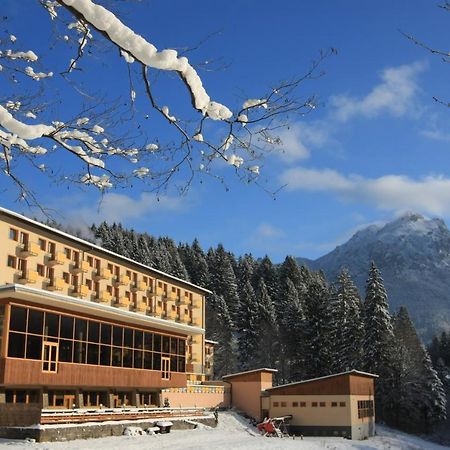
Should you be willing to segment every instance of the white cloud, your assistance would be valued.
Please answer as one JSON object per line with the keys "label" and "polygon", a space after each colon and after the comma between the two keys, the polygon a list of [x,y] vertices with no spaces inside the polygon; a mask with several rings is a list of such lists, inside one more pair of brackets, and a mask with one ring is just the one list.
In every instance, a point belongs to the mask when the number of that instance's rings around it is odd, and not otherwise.
{"label": "white cloud", "polygon": [[186,209],[187,205],[185,197],[156,196],[156,194],[143,192],[137,199],[123,194],[112,193],[104,195],[102,200],[98,207],[88,208],[81,208],[76,212],[88,223],[106,221],[110,223],[115,222],[124,222],[130,219],[151,219],[151,214],[155,214],[163,212],[175,212]]}
{"label": "white cloud", "polygon": [[381,75],[381,83],[377,85],[365,96],[361,98],[352,97],[347,95],[340,95],[332,97],[331,104],[335,110],[333,114],[336,120],[340,122],[346,122],[353,117],[358,116],[373,117],[385,113],[398,117],[414,111],[414,99],[419,89],[417,82],[417,75],[425,69],[426,65],[421,62],[416,62],[411,64],[388,68],[383,71]]}
{"label": "white cloud", "polygon": [[310,154],[310,146],[319,146],[324,144],[327,139],[327,129],[318,123],[297,123],[287,128],[283,128],[276,134],[281,140],[281,151],[279,155],[285,162],[293,162],[309,158]]}
{"label": "white cloud", "polygon": [[421,130],[421,135],[427,138],[435,141],[448,142],[450,141],[450,133],[435,128],[431,129]]}
{"label": "white cloud", "polygon": [[255,235],[259,238],[274,238],[283,237],[284,235],[283,231],[267,223],[262,223],[257,227],[255,231]]}
{"label": "white cloud", "polygon": [[281,177],[282,183],[287,184],[287,189],[317,192],[331,192],[343,200],[374,206],[380,209],[397,211],[412,210],[425,213],[441,215],[450,214],[450,179],[442,176],[430,176],[417,180],[401,175],[387,175],[377,178],[370,179],[355,175],[345,176],[333,170],[328,169],[322,170],[308,169],[297,167],[285,171]]}

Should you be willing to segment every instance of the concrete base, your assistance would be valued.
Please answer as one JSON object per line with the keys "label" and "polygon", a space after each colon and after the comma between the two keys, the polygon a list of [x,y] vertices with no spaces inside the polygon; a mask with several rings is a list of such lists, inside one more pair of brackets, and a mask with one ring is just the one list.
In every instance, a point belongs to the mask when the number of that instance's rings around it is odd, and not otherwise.
{"label": "concrete base", "polygon": [[[146,429],[155,425],[155,421],[121,421],[117,423],[112,422],[88,423],[73,425],[42,425],[34,427],[0,427],[0,438],[13,439],[24,439],[29,438],[34,439],[38,442],[65,441],[79,439],[86,439],[113,436],[121,436],[126,428],[132,426]],[[172,430],[193,429],[196,427],[195,423],[200,423],[214,428],[216,424],[214,417],[209,416],[203,417],[194,417],[187,419],[181,419],[169,418],[173,423]]]}
{"label": "concrete base", "polygon": [[290,434],[308,436],[338,436],[345,437],[351,439],[352,437],[352,428],[344,426],[298,426],[290,425],[286,428],[288,428]]}

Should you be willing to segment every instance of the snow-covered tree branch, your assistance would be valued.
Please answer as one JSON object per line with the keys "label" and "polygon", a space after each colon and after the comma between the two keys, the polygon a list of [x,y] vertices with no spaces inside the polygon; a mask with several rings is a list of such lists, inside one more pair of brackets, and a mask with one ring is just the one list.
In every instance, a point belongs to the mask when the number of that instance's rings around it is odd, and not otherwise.
{"label": "snow-covered tree branch", "polygon": [[[48,26],[54,27],[55,45],[59,47],[41,58],[38,51],[23,44],[19,36],[5,32],[0,41],[0,74],[6,82],[0,98],[0,167],[19,189],[20,196],[31,203],[36,202],[19,169],[24,164],[30,164],[40,171],[59,180],[94,186],[101,190],[128,185],[134,180],[142,181],[150,189],[159,191],[173,185],[185,192],[195,176],[211,176],[225,183],[224,167],[228,166],[243,180],[258,183],[265,153],[277,149],[277,130],[288,124],[292,114],[307,114],[316,107],[314,95],[296,99],[296,90],[306,81],[320,76],[319,65],[333,50],[321,53],[302,76],[275,85],[259,97],[247,99],[239,105],[225,105],[220,100],[221,92],[209,92],[196,69],[185,56],[181,56],[173,49],[158,50],[147,38],[136,33],[109,9],[90,0],[38,0],[48,13]],[[127,67],[129,76],[117,98],[99,98],[94,89],[90,89],[85,75],[101,59],[105,67],[116,57]],[[175,74],[191,99],[185,105],[182,94],[177,104],[157,82],[160,73]],[[137,107],[146,119],[152,119],[152,126],[136,125],[135,112]],[[98,45],[114,49],[116,54],[98,49]],[[113,76],[104,67],[100,77]],[[81,106],[74,116],[73,105],[78,102]]]}

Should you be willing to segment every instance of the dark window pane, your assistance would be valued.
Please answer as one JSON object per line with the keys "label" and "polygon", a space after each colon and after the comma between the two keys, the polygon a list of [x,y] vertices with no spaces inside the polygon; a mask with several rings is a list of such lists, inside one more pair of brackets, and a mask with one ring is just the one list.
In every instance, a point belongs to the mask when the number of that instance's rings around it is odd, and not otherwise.
{"label": "dark window pane", "polygon": [[108,324],[103,324],[102,322],[101,327],[101,343],[104,344],[111,344],[111,336],[112,326]]}
{"label": "dark window pane", "polygon": [[9,335],[8,352],[8,356],[11,357],[24,358],[25,348],[25,335],[17,333],[10,332]]}
{"label": "dark window pane", "polygon": [[184,339],[180,339],[179,342],[179,347],[178,351],[179,355],[180,355],[184,356],[186,351],[185,346],[185,341]]}
{"label": "dark window pane", "polygon": [[138,349],[142,349],[143,347],[143,332],[141,331],[135,330],[135,335],[134,340],[135,338],[134,344],[134,348]]}
{"label": "dark window pane", "polygon": [[62,338],[73,339],[73,326],[74,318],[66,316],[61,316],[61,324],[60,335]]}
{"label": "dark window pane", "polygon": [[76,342],[75,340],[74,347],[74,363],[86,364],[86,343],[80,342]]}
{"label": "dark window pane", "polygon": [[175,356],[171,356],[170,359],[170,371],[174,371],[173,372],[177,371],[177,357]]}
{"label": "dark window pane", "polygon": [[170,353],[175,354],[177,353],[177,347],[178,339],[176,338],[171,338],[170,343]]}
{"label": "dark window pane", "polygon": [[157,334],[154,334],[153,350],[157,352],[160,352],[161,350],[161,335]]}
{"label": "dark window pane", "polygon": [[128,348],[124,348],[123,351],[123,367],[132,367],[132,364],[133,350],[132,350]]}
{"label": "dark window pane", "polygon": [[123,334],[123,328],[121,327],[114,326],[113,329],[113,345],[120,346],[122,346],[123,342],[122,340]]}
{"label": "dark window pane", "polygon": [[17,390],[16,393],[16,403],[25,403],[26,401],[26,391],[24,390]]}
{"label": "dark window pane", "polygon": [[161,354],[157,353],[154,353],[153,358],[153,369],[156,370],[160,370],[161,368]]}
{"label": "dark window pane", "polygon": [[153,333],[145,333],[144,336],[144,349],[148,351],[152,351],[153,347],[153,337],[154,337]]}
{"label": "dark window pane", "polygon": [[123,366],[122,365],[122,348],[116,347],[112,347],[112,366],[119,367]]}
{"label": "dark window pane", "polygon": [[152,368],[152,352],[144,352],[144,369],[148,369],[151,370]]}
{"label": "dark window pane", "polygon": [[72,362],[73,341],[61,339],[59,343],[59,361],[64,362]]}
{"label": "dark window pane", "polygon": [[124,347],[128,347],[132,348],[133,346],[133,330],[129,328],[125,328],[124,331]]}
{"label": "dark window pane", "polygon": [[99,347],[97,344],[93,344],[89,343],[88,345],[87,358],[87,363],[89,364],[98,365],[99,357]]}
{"label": "dark window pane", "polygon": [[28,333],[32,333],[42,335],[43,333],[43,328],[44,312],[30,309],[28,315],[29,313],[28,322]]}
{"label": "dark window pane", "polygon": [[28,359],[41,360],[42,354],[42,336],[27,335],[27,343],[26,358]]}
{"label": "dark window pane", "polygon": [[178,357],[178,372],[185,372],[185,358],[183,357]]}
{"label": "dark window pane", "polygon": [[10,330],[26,332],[26,329],[27,309],[25,308],[15,306],[11,306],[10,326]]}
{"label": "dark window pane", "polygon": [[135,350],[134,353],[134,362],[133,367],[135,368],[142,369],[143,355],[142,351],[138,350]]}
{"label": "dark window pane", "polygon": [[59,315],[54,314],[50,313],[45,313],[45,322],[44,333],[47,337],[48,336],[58,337],[59,331]]}
{"label": "dark window pane", "polygon": [[88,341],[97,343],[99,342],[100,324],[99,322],[89,321],[89,328]]}
{"label": "dark window pane", "polygon": [[162,339],[162,352],[165,353],[169,353],[170,345],[170,338],[167,336],[163,336]]}
{"label": "dark window pane", "polygon": [[82,319],[75,319],[75,335],[74,340],[86,341],[87,333],[87,321]]}
{"label": "dark window pane", "polygon": [[111,347],[102,345],[101,347],[100,345],[100,364],[106,366],[110,366],[111,364]]}

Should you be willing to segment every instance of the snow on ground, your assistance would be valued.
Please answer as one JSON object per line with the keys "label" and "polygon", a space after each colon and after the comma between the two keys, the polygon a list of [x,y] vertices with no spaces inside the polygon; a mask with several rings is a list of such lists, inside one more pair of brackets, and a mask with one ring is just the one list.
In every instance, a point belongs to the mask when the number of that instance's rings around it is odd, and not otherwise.
{"label": "snow on ground", "polygon": [[377,427],[377,437],[364,441],[352,441],[341,438],[306,437],[302,440],[290,438],[276,438],[262,437],[241,417],[231,412],[222,412],[219,417],[219,423],[217,429],[201,426],[195,430],[184,430],[174,431],[168,434],[149,436],[126,436],[64,442],[44,443],[40,444],[23,441],[0,439],[0,449],[18,450],[20,449],[35,450],[124,450],[168,449],[173,450],[218,450],[222,449],[245,450],[288,450],[292,449],[305,450],[346,450],[350,449],[361,450],[443,450],[448,448],[421,439],[417,437],[391,430],[384,427]]}

